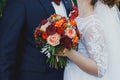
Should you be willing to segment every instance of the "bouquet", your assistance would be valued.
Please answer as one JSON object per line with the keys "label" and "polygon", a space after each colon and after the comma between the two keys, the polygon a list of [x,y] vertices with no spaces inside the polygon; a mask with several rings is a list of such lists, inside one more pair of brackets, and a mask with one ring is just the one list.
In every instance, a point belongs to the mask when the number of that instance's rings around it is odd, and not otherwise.
{"label": "bouquet", "polygon": [[75,18],[76,18],[78,14],[77,10],[75,10],[71,12],[69,18],[63,17],[57,14],[54,14],[52,15],[48,18],[41,21],[39,25],[35,30],[34,33],[34,37],[36,42],[38,46],[39,47],[41,48],[41,52],[45,54],[48,58],[47,59],[48,64],[49,62],[50,67],[55,68],[61,67],[62,68],[66,65],[67,59],[66,57],[55,56],[55,54],[60,53],[58,52],[62,52],[66,49],[71,50],[69,49],[76,48],[77,45],[80,38],[80,34],[76,26]]}

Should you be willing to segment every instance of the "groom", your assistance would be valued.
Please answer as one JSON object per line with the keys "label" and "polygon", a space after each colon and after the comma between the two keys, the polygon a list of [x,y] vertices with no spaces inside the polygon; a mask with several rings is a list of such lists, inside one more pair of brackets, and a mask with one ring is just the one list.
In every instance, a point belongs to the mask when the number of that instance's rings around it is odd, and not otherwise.
{"label": "groom", "polygon": [[55,0],[55,2],[52,0],[8,0],[4,9],[2,19],[0,23],[0,80],[62,80],[63,76],[63,69],[58,69],[58,70],[50,68],[48,64],[46,64],[46,57],[44,54],[40,53],[40,51],[36,46],[34,39],[33,34],[35,27],[37,27],[40,21],[49,17],[50,15],[55,13],[60,14],[64,16],[68,15],[71,9],[71,1],[69,0],[61,0],[59,4],[59,0]]}

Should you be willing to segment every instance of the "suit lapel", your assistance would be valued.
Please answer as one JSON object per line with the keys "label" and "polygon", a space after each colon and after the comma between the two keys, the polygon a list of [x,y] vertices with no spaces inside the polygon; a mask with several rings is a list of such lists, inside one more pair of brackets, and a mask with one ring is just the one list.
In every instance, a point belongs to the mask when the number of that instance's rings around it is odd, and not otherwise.
{"label": "suit lapel", "polygon": [[72,9],[72,4],[71,0],[62,0],[65,6],[67,12],[67,16],[69,16],[69,14]]}
{"label": "suit lapel", "polygon": [[[52,5],[50,0],[39,0],[40,4],[43,5],[43,6],[46,11],[48,15],[49,17],[50,15],[55,13],[55,11]],[[72,5],[71,0],[62,0],[65,6],[67,13],[67,17],[69,14],[69,13],[72,9]]]}
{"label": "suit lapel", "polygon": [[50,15],[55,13],[55,11],[52,5],[50,0],[39,0],[40,4],[43,5],[44,8],[48,15],[49,17]]}

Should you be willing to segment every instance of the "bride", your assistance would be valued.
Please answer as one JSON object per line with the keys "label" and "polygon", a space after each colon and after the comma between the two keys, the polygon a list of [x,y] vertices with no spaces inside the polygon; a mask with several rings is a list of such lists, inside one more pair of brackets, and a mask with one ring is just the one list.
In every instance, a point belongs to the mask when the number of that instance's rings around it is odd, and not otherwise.
{"label": "bride", "polygon": [[67,51],[63,54],[59,54],[59,56],[67,56],[69,60],[65,68],[64,75],[64,80],[120,80],[120,63],[119,65],[120,59],[120,18],[119,19],[120,15],[119,12],[116,6],[117,1],[115,0],[77,0],[78,5],[79,15],[76,19],[78,28],[81,33],[82,33],[82,36],[79,42],[78,46],[78,50],[73,50]]}

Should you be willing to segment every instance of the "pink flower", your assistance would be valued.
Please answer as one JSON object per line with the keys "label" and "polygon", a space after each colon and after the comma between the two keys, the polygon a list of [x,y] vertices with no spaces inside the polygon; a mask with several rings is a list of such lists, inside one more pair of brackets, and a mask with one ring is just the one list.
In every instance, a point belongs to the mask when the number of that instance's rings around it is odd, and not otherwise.
{"label": "pink flower", "polygon": [[54,34],[49,36],[48,35],[47,41],[50,45],[55,46],[60,44],[60,35],[57,33]]}
{"label": "pink flower", "polygon": [[65,34],[66,35],[70,38],[72,38],[76,36],[76,32],[75,29],[74,29],[70,27],[66,29]]}

